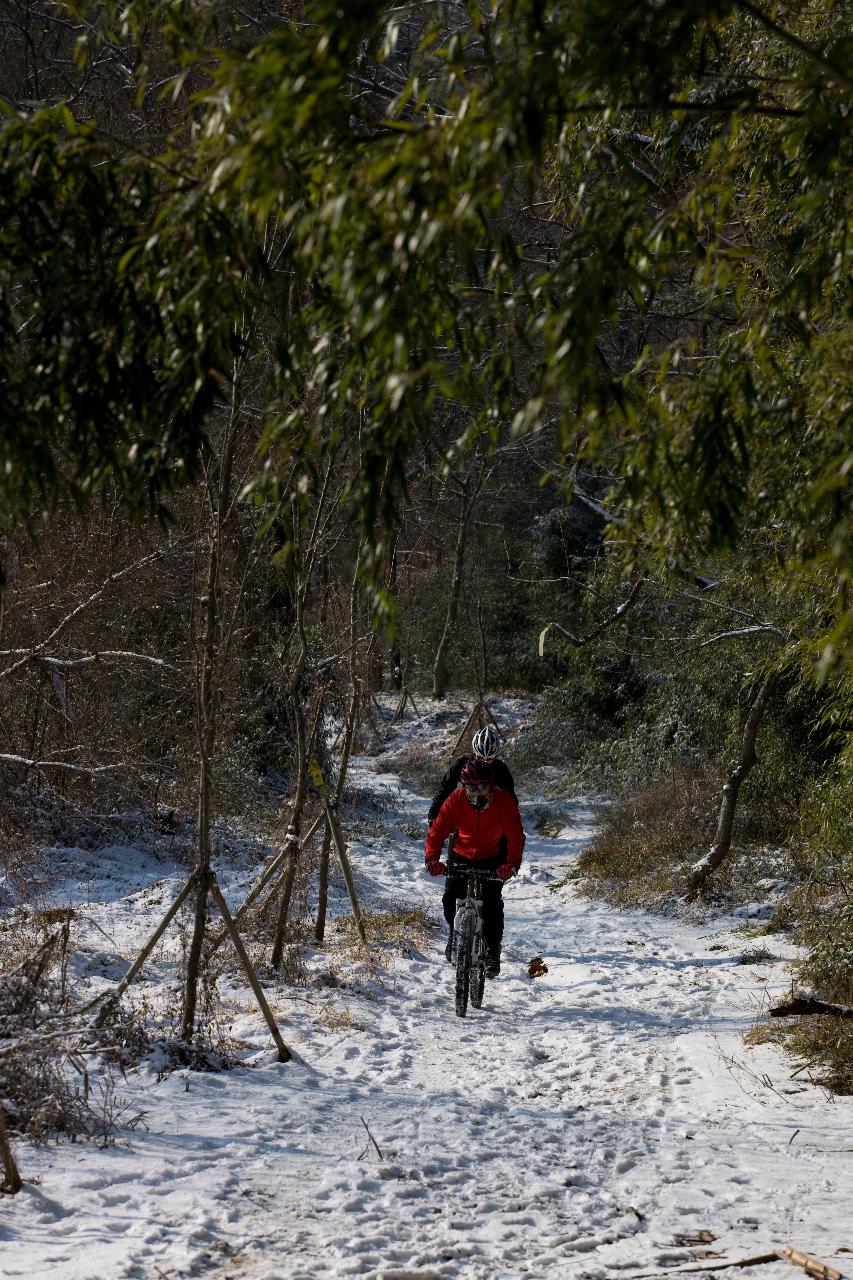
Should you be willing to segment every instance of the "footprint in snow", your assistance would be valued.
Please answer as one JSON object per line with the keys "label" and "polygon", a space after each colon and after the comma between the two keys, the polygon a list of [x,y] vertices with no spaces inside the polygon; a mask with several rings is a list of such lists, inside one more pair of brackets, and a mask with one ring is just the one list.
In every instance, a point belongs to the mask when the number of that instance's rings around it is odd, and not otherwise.
{"label": "footprint in snow", "polygon": [[[52,1235],[60,1237],[69,1236],[75,1234],[78,1228],[76,1223],[67,1221],[54,1224],[52,1231]],[[66,1260],[64,1258],[60,1260]]]}

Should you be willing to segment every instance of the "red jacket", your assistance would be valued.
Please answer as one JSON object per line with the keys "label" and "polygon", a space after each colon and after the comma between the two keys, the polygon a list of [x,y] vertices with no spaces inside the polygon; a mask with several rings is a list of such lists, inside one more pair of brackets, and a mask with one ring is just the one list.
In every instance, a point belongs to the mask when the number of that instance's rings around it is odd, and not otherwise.
{"label": "red jacket", "polygon": [[498,856],[501,852],[501,837],[505,835],[507,843],[507,862],[514,868],[520,866],[525,839],[516,799],[509,793],[495,786],[490,804],[485,809],[479,810],[469,803],[463,788],[456,790],[444,802],[428,833],[426,841],[426,862],[439,861],[445,840],[455,828],[458,833],[453,849],[454,854],[474,862]]}

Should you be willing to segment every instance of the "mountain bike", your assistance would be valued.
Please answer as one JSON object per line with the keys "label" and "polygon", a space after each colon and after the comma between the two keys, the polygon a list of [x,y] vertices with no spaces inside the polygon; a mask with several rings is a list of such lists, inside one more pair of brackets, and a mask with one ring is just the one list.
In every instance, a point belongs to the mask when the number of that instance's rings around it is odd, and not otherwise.
{"label": "mountain bike", "polygon": [[467,882],[466,897],[457,899],[453,930],[453,949],[452,954],[456,967],[455,1000],[456,1014],[461,1017],[465,1017],[469,998],[473,1008],[481,1008],[484,993],[487,946],[482,932],[483,916],[482,883],[501,879],[492,871],[469,867],[463,870],[457,860],[452,866],[449,873],[458,876],[465,875]]}

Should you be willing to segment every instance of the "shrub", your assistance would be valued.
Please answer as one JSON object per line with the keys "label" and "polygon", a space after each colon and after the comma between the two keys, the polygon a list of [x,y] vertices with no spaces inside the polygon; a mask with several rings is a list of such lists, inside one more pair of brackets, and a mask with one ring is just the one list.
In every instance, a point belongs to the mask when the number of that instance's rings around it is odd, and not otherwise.
{"label": "shrub", "polygon": [[411,787],[421,796],[432,796],[437,789],[446,765],[441,757],[435,750],[415,744],[407,744],[395,752],[384,755],[378,767],[384,772],[392,771],[398,774],[405,784]]}
{"label": "shrub", "polygon": [[811,1016],[795,1020],[792,1024],[759,1023],[747,1034],[747,1042],[753,1044],[768,1042],[779,1044],[800,1063],[796,1075],[842,1095],[853,1095],[853,1023],[830,1016]]}
{"label": "shrub", "polygon": [[103,1141],[107,1136],[93,1109],[91,1097],[79,1073],[75,1084],[70,1064],[75,1055],[57,1037],[46,1034],[54,1020],[67,1012],[67,968],[70,932],[70,913],[66,913],[65,924],[49,933],[31,917],[18,918],[0,935],[0,1101],[11,1129],[42,1143],[55,1131],[73,1135],[95,1136],[100,1129]]}
{"label": "shrub", "polygon": [[707,779],[696,770],[680,769],[660,778],[654,785],[630,798],[619,800],[604,811],[601,829],[580,855],[575,868],[588,889],[623,904],[660,902],[678,892],[687,869],[702,853],[708,842],[708,823],[712,820],[707,809]]}
{"label": "shrub", "polygon": [[807,878],[805,891],[799,896],[800,914],[798,937],[804,948],[804,955],[797,967],[798,976],[824,998],[853,1004],[853,756],[848,752],[834,773],[816,782],[805,797],[797,840],[792,856],[794,863]]}

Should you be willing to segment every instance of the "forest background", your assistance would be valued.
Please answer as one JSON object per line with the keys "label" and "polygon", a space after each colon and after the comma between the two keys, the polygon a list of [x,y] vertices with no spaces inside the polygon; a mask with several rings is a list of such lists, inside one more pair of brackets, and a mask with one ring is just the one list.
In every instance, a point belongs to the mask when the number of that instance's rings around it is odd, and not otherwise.
{"label": "forest background", "polygon": [[[0,455],[3,465],[0,743],[2,856],[10,900],[26,893],[28,870],[46,841],[97,839],[120,823],[146,823],[192,832],[187,856],[205,871],[216,813],[287,812],[288,874],[266,928],[278,965],[302,927],[298,852],[311,787],[344,787],[349,749],[375,716],[374,693],[392,687],[405,695],[525,690],[536,696],[537,722],[506,746],[514,772],[543,771],[563,794],[591,791],[615,799],[578,870],[588,890],[672,912],[774,894],[774,927],[793,928],[803,947],[798,979],[826,1001],[853,1002],[851,671],[853,652],[851,470],[850,5],[586,1],[557,4],[101,4],[1,0],[0,22]],[[838,1088],[853,1088],[851,1023],[830,1016],[804,1020],[794,1040]],[[429,790],[442,762],[411,754],[399,764]],[[326,758],[322,728],[335,715],[341,724],[341,765]],[[197,907],[198,959],[204,937],[207,885],[198,881]],[[195,1033],[195,997],[187,986],[181,1034]],[[19,932],[4,946],[7,969],[20,962]]]}

